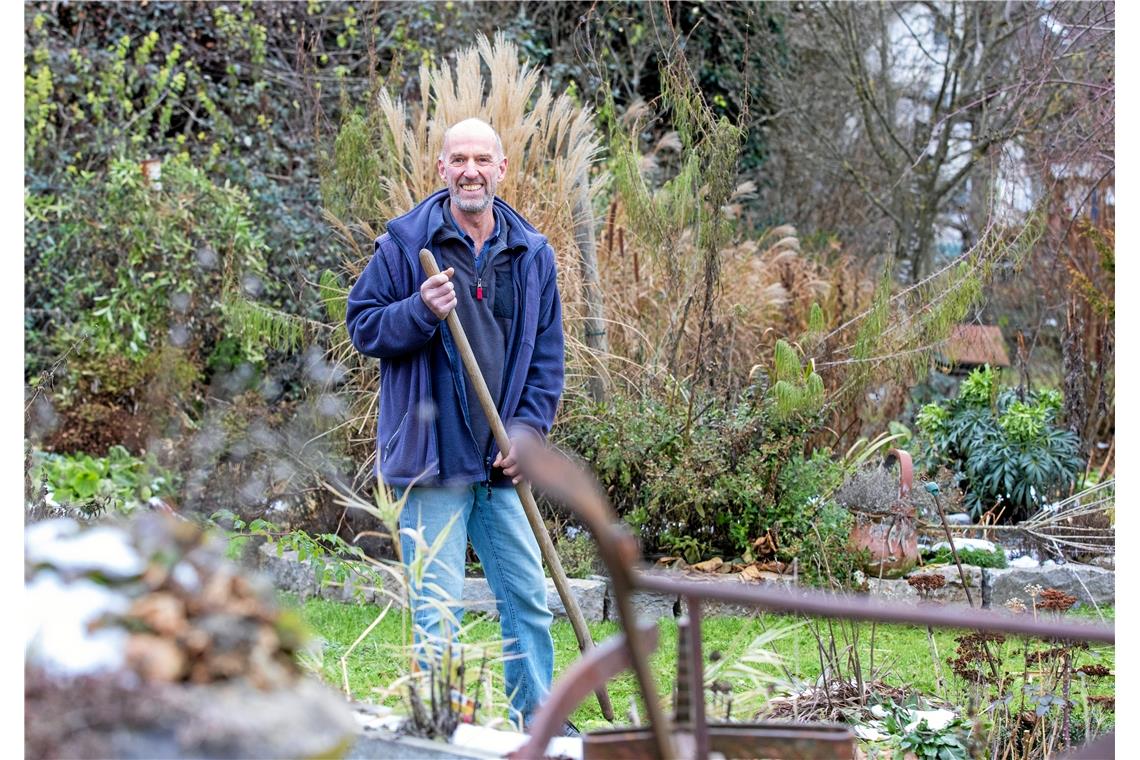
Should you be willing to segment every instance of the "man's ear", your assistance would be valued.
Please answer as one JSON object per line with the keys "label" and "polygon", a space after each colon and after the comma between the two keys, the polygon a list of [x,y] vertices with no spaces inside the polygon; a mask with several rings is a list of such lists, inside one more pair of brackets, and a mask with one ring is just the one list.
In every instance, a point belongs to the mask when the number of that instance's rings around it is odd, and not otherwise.
{"label": "man's ear", "polygon": [[502,180],[505,176],[507,167],[508,160],[505,156],[499,164],[498,171],[498,180]]}
{"label": "man's ear", "polygon": [[437,161],[437,172],[441,180],[443,180],[446,184],[446,179],[444,163],[441,157]]}

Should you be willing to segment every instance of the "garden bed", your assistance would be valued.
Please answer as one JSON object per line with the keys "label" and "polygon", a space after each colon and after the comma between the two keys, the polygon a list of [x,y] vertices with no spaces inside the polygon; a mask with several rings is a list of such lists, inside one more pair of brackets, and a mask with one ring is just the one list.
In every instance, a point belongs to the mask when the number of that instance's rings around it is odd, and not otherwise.
{"label": "garden bed", "polygon": [[[737,721],[751,718],[752,705],[767,704],[775,717],[799,709],[801,719],[820,719],[803,713],[821,684],[820,640],[829,645],[830,636],[860,664],[874,699],[901,706],[913,697],[928,700],[930,709],[949,708],[959,717],[965,714],[972,686],[954,672],[952,665],[966,631],[935,630],[929,638],[924,628],[914,626],[857,624],[835,621],[832,626],[821,621],[754,612],[747,616],[707,617],[702,626],[707,664],[757,662],[769,652],[781,660],[754,666],[754,677],[726,671],[736,693],[730,716]],[[320,638],[323,646],[314,666],[323,679],[339,686],[346,674],[350,698],[383,704],[395,710],[407,709],[397,691],[387,689],[407,673],[407,658],[403,651],[405,621],[393,608],[351,652],[352,643],[379,617],[380,609],[368,604],[348,605],[315,598],[298,603],[298,611]],[[1110,716],[1115,678],[1076,674],[1071,695],[1082,708],[1075,713],[1074,725],[1083,725],[1087,711],[1092,725],[1103,731]],[[658,694],[670,695],[676,670],[677,626],[671,616],[660,621],[660,642],[650,661]],[[553,626],[556,680],[579,656],[576,639],[568,621],[558,619]],[[610,682],[609,690],[620,724],[628,723],[628,710],[638,702],[636,681],[628,671]],[[480,711],[479,719],[505,728],[500,666],[491,667],[491,703]],[[570,717],[584,732],[610,727],[593,698],[586,699]],[[463,639],[468,642],[494,641],[499,634],[497,621],[478,616],[467,616],[472,624]],[[869,700],[862,707],[853,687],[844,699],[833,683],[832,698],[835,710],[866,713],[865,721],[872,723]],[[1114,649],[1096,645],[1079,653],[1082,665],[1092,663],[1113,673]],[[994,650],[1011,669],[1022,668],[1024,641],[1012,637]],[[621,630],[614,622],[589,623],[592,638],[599,643]],[[723,699],[709,702],[709,720],[723,720],[727,706]],[[1043,700],[1039,706],[1053,716],[1058,707]],[[938,652],[939,669],[932,666],[931,641]],[[1080,610],[1069,614],[1093,619],[1093,610]],[[1113,621],[1114,609],[1102,608],[1106,621]],[[843,678],[853,675],[845,669],[837,675]],[[1044,661],[1033,668],[1044,670]]]}

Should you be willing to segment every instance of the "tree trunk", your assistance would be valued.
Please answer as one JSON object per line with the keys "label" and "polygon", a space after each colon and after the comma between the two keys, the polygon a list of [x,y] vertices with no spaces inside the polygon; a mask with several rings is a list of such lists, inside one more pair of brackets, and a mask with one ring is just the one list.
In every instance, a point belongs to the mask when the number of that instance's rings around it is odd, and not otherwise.
{"label": "tree trunk", "polygon": [[588,389],[594,401],[600,403],[606,399],[606,385],[603,370],[605,357],[608,353],[608,342],[605,326],[603,304],[603,294],[599,280],[594,219],[588,193],[588,181],[584,176],[579,183],[574,203],[574,233],[578,250],[586,311],[585,320],[585,344],[592,351],[591,373],[587,380]]}
{"label": "tree trunk", "polygon": [[1082,454],[1086,454],[1091,450],[1090,441],[1084,439],[1086,423],[1090,411],[1087,407],[1087,376],[1084,349],[1084,325],[1074,299],[1071,299],[1067,312],[1062,342],[1062,352],[1064,376],[1064,408],[1067,429],[1081,437],[1080,448]]}

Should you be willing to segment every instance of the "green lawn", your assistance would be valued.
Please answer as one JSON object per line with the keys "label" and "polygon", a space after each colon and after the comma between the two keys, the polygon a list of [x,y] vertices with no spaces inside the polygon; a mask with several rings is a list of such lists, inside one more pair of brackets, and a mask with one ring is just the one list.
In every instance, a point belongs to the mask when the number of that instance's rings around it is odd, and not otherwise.
{"label": "green lawn", "polygon": [[[724,667],[740,663],[756,636],[794,627],[779,634],[764,648],[781,656],[784,667],[765,665],[757,669],[785,680],[788,674],[802,681],[815,680],[822,670],[814,627],[826,643],[830,642],[832,630],[841,662],[849,663],[852,651],[859,651],[865,675],[871,666],[872,625],[802,620],[762,613],[749,618],[737,617],[708,618],[702,624],[706,669],[714,649],[724,658]],[[396,698],[387,694],[385,688],[407,673],[408,659],[404,651],[407,621],[394,607],[354,650],[347,663],[349,689],[356,700],[396,704]],[[939,693],[926,629],[897,625],[878,625],[874,627],[874,668],[877,680],[926,695]],[[374,605],[347,605],[313,598],[300,605],[295,597],[284,596],[283,603],[295,607],[314,632],[325,641],[320,676],[339,689],[342,683],[340,659],[381,612]],[[675,677],[677,625],[671,618],[660,623],[660,640],[651,662],[660,694],[669,695]],[[965,703],[961,681],[951,676],[946,660],[953,655],[960,631],[938,630],[934,633],[940,664],[948,685],[943,692],[952,702]],[[578,655],[577,643],[569,622],[558,619],[551,630],[555,645],[555,679]],[[608,687],[619,722],[624,722],[637,687],[631,672],[612,680]],[[473,623],[463,639],[468,643],[497,641],[500,629],[496,620],[469,615],[464,622]],[[608,726],[592,696],[575,710],[571,720],[585,729]],[[1114,668],[1114,649],[1104,646],[1097,646],[1080,654],[1076,664],[1096,663]],[[1001,649],[1009,668],[1021,662],[1022,640],[1009,639]],[[619,632],[616,623],[606,622],[589,625],[595,643]],[[1089,693],[1112,695],[1114,679],[1088,680]],[[735,686],[737,708],[749,688],[741,674],[723,674]],[[503,704],[501,666],[492,667],[496,702]],[[1081,610],[1071,614],[1096,620],[1095,611]],[[1101,608],[1108,622],[1114,619],[1114,608]],[[732,717],[743,717],[735,709]]]}

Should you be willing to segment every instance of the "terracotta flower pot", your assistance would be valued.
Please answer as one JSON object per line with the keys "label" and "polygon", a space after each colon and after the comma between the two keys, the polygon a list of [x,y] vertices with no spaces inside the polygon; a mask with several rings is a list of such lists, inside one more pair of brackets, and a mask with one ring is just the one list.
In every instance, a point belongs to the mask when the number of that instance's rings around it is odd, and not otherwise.
{"label": "terracotta flower pot", "polygon": [[913,466],[911,456],[901,449],[893,449],[888,452],[885,462],[888,466],[893,461],[898,461],[900,472],[899,497],[888,512],[864,512],[852,509],[854,524],[850,532],[849,543],[853,551],[866,550],[870,555],[870,560],[861,567],[869,578],[900,578],[917,565],[918,557],[916,518],[916,510],[909,498],[913,475]]}

